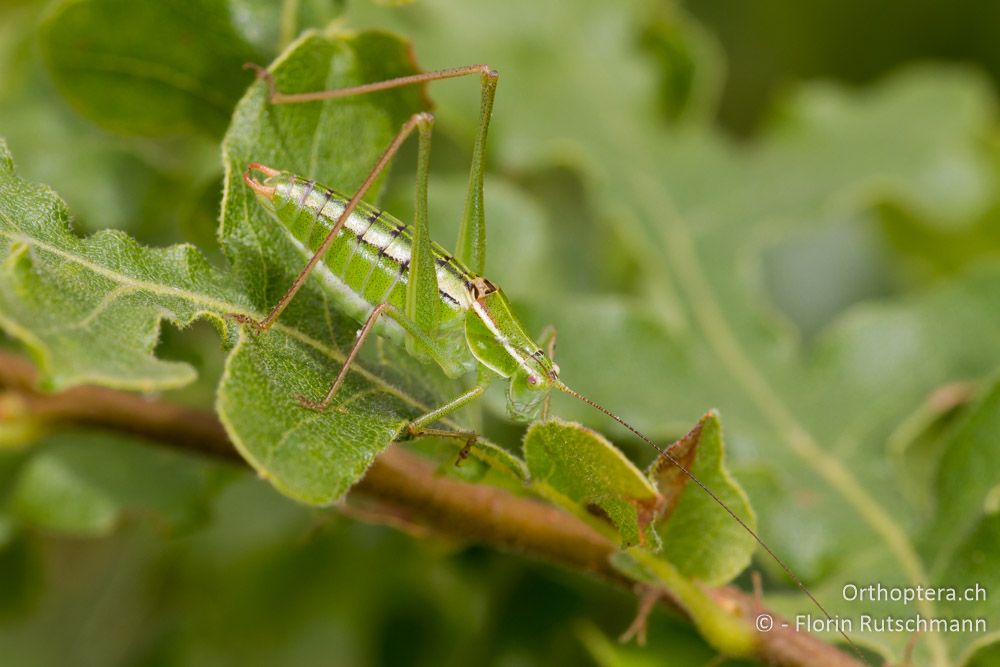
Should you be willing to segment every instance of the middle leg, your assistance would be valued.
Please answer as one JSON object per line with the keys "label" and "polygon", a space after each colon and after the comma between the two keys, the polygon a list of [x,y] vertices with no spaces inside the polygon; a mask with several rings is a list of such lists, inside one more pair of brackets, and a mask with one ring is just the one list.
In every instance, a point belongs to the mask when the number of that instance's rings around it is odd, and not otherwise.
{"label": "middle leg", "polygon": [[447,415],[479,398],[485,390],[487,380],[482,380],[476,386],[444,405],[414,420],[407,425],[407,430],[410,438],[429,437],[439,437],[463,440],[464,444],[455,461],[455,466],[459,465],[466,459],[478,440],[478,434],[474,431],[464,431],[429,428],[425,425],[431,424]]}
{"label": "middle leg", "polygon": [[[389,303],[381,303],[373,309],[358,332],[357,337],[340,370],[321,400],[315,401],[301,395],[296,397],[302,406],[319,411],[327,409],[342,386],[362,346],[371,334],[379,318],[383,316],[389,316],[402,327],[408,336],[413,338],[415,343],[423,348],[438,365],[443,367],[447,366],[446,351],[441,350],[432,338]],[[407,428],[411,435],[417,434],[424,427],[442,418],[476,399],[485,391],[485,386],[492,377],[486,376],[474,387],[451,401],[415,419],[408,424]]]}
{"label": "middle leg", "polygon": [[[431,340],[418,332],[417,327],[400,316],[390,304],[384,303],[375,307],[358,333],[356,340],[336,377],[321,400],[315,401],[301,395],[296,398],[303,407],[319,411],[327,409],[341,388],[362,346],[372,332],[379,317],[389,315],[412,334],[418,344],[431,348],[432,356],[440,353],[435,351]],[[491,377],[487,376],[480,379],[476,386],[443,405],[416,418],[406,425],[406,430],[410,438],[429,437],[439,437],[460,439],[465,442],[454,465],[459,465],[468,455],[477,442],[478,434],[473,431],[461,431],[432,428],[428,426],[477,399],[482,395]]]}

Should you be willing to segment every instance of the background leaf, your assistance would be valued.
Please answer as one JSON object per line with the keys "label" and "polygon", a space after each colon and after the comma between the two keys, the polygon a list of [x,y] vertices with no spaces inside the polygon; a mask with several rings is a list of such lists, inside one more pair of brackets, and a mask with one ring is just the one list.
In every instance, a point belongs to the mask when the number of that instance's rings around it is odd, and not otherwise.
{"label": "background leaf", "polygon": [[[936,518],[927,533],[933,568],[940,571],[939,578],[963,590],[972,589],[976,590],[974,599],[942,603],[943,612],[949,617],[971,619],[994,619],[1000,611],[1000,603],[986,592],[1000,587],[1000,577],[989,562],[1000,546],[1000,489],[995,474],[998,464],[994,438],[1000,416],[1000,384],[994,381],[980,401],[970,408],[945,443],[936,467]],[[956,650],[964,649],[964,642],[955,635],[950,640]]]}
{"label": "background leaf", "polygon": [[[0,33],[0,126],[12,152],[18,155],[20,172],[28,180],[47,183],[59,192],[72,209],[77,229],[92,231],[109,228],[123,229],[147,242],[163,244],[185,240],[196,241],[204,248],[212,250],[217,212],[218,147],[203,134],[157,141],[112,135],[80,117],[67,107],[50,79],[38,47],[38,26],[44,14],[42,4],[25,2],[5,12]],[[102,33],[115,33],[113,21],[91,25]]]}
{"label": "background leaf", "polygon": [[[249,75],[236,76],[244,62],[265,60],[265,52],[252,47],[235,28],[228,4],[209,0],[187,0],[148,6],[122,0],[76,0],[58,3],[45,21],[42,32],[45,55],[57,86],[80,113],[108,129],[131,134],[162,135],[205,132],[219,136],[227,125],[232,105],[244,88]],[[104,29],[111,16],[116,29]]]}
{"label": "background leaf", "polygon": [[[46,530],[81,536],[98,536],[110,534],[128,514],[144,513],[173,530],[188,530],[206,520],[210,494],[230,473],[218,466],[207,466],[183,456],[104,435],[72,433],[55,436],[40,445],[41,451],[23,468],[8,500],[14,516],[19,523]],[[148,480],[162,478],[163,482],[151,486]]]}

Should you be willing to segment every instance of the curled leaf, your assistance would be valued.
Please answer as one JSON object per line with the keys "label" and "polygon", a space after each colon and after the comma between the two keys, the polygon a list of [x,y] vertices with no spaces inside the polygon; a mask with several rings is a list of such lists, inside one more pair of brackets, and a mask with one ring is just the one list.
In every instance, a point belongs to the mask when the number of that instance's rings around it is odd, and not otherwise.
{"label": "curled leaf", "polygon": [[594,523],[606,519],[616,530],[624,545],[649,544],[649,526],[663,500],[650,483],[634,465],[602,435],[575,423],[551,419],[535,423],[529,428],[524,441],[524,455],[532,480],[533,487],[537,492]]}

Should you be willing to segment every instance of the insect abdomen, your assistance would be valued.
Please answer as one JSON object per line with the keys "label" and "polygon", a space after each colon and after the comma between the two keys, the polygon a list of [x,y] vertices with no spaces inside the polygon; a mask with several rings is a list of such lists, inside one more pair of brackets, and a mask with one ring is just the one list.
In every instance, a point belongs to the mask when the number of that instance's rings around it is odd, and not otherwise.
{"label": "insect abdomen", "polygon": [[[412,245],[412,238],[409,228],[393,216],[361,202],[352,213],[324,256],[322,265],[325,282],[340,281],[360,302],[340,305],[357,319],[363,319],[363,314],[358,312],[363,301],[369,308],[385,301],[404,311]],[[293,240],[309,255],[316,251],[347,205],[347,198],[328,188],[296,177],[287,186],[279,188],[275,203],[275,215],[288,230]],[[442,312],[442,325],[469,310],[471,302],[466,285],[474,276],[437,244],[431,244],[435,259]]]}

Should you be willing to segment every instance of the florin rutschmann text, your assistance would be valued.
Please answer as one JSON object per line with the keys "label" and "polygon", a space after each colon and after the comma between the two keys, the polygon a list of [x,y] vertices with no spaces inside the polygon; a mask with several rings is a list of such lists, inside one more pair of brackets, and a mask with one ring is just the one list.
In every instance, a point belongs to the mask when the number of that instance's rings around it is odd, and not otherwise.
{"label": "florin rutschmann text", "polygon": [[834,616],[830,618],[815,616],[811,614],[800,614],[795,617],[794,627],[797,631],[822,632],[845,632],[904,633],[908,634],[925,633],[977,633],[982,634],[988,632],[988,625],[985,618],[958,618],[926,617],[918,613],[911,617],[905,617],[889,615],[881,616],[862,614],[856,619]]}

